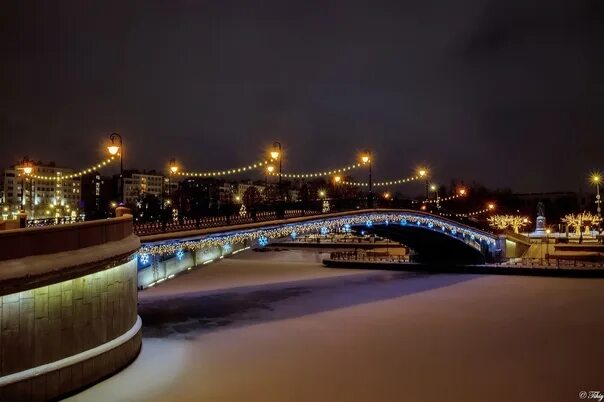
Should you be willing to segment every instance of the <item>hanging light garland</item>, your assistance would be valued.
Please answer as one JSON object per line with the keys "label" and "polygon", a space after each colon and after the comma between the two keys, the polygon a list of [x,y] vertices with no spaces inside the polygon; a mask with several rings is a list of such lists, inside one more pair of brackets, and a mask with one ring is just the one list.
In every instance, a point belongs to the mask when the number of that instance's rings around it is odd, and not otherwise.
{"label": "hanging light garland", "polygon": [[460,198],[467,196],[467,192],[464,191],[463,193],[461,192],[458,193],[450,196],[444,197],[440,197],[437,199],[427,199],[420,201],[414,200],[413,199],[412,204],[436,204]]}
{"label": "hanging light garland", "polygon": [[31,174],[30,177],[40,180],[57,180],[57,181],[76,178],[76,177],[80,177],[86,174],[94,172],[96,170],[100,169],[105,166],[116,160],[116,156],[112,156],[107,159],[102,161],[97,164],[85,169],[80,170],[80,171],[68,174],[62,175],[51,176],[39,175]]}
{"label": "hanging light garland", "polygon": [[264,168],[265,166],[269,164],[269,161],[260,161],[247,166],[219,171],[207,172],[194,172],[180,171],[175,173],[180,176],[195,177],[215,177],[236,174],[256,169]]}
{"label": "hanging light garland", "polygon": [[439,215],[446,217],[470,217],[478,215],[489,212],[494,211],[495,207],[495,205],[491,203],[490,202],[485,209],[483,209],[467,213],[439,213]]}
{"label": "hanging light garland", "polygon": [[[408,183],[409,182],[416,181],[421,179],[425,179],[425,177],[420,175],[411,176],[411,177],[392,180],[372,183],[372,186],[376,187],[389,186]],[[353,186],[360,186],[365,187],[370,186],[368,182],[344,181],[342,181],[343,184]]]}
{"label": "hanging light garland", "polygon": [[362,167],[367,163],[358,163],[343,167],[327,171],[314,172],[306,173],[283,173],[275,172],[270,174],[276,177],[280,175],[285,178],[305,178],[320,177],[331,176],[337,174],[343,173],[348,171]]}

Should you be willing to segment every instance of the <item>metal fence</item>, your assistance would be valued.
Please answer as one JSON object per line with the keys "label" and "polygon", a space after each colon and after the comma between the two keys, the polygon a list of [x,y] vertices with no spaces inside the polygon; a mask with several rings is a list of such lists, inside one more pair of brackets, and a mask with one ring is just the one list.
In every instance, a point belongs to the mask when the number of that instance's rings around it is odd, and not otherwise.
{"label": "metal fence", "polygon": [[359,250],[353,251],[338,251],[330,253],[330,259],[336,261],[348,261],[371,262],[405,263],[409,261],[408,256],[402,255],[391,255],[386,252],[378,252]]}
{"label": "metal fence", "polygon": [[74,217],[61,217],[53,218],[31,219],[26,221],[26,227],[40,227],[56,225],[68,224],[80,222],[84,222],[84,218],[80,216]]}
{"label": "metal fence", "polygon": [[263,222],[281,219],[285,219],[313,215],[320,215],[322,212],[311,210],[286,210],[283,214],[279,214],[275,211],[264,211],[253,213],[248,213],[243,216],[239,215],[221,216],[211,216],[194,219],[186,218],[177,220],[146,222],[134,222],[134,233],[140,236],[156,234],[202,229],[225,226],[245,224],[257,222]]}
{"label": "metal fence", "polygon": [[512,258],[498,265],[503,266],[516,267],[547,268],[567,268],[590,269],[600,269],[604,268],[604,261],[592,261],[573,258],[549,258]]}

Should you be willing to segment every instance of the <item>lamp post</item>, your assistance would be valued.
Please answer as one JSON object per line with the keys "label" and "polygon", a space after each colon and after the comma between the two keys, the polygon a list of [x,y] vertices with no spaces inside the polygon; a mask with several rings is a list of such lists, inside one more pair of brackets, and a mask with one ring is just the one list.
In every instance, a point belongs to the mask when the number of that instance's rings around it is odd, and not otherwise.
{"label": "lamp post", "polygon": [[275,168],[274,167],[273,165],[268,165],[266,169],[265,180],[265,189],[266,199],[268,202],[269,194],[269,189],[268,176],[273,173]]}
{"label": "lamp post", "polygon": [[[171,158],[169,162],[169,166],[168,185],[168,200],[169,204],[167,205],[174,205],[172,204],[171,195],[171,188],[172,176],[178,172],[179,168],[175,158]],[[170,216],[173,211],[169,208]],[[170,217],[169,215],[168,218]]]}
{"label": "lamp post", "polygon": [[429,187],[428,174],[428,170],[425,168],[419,168],[417,172],[419,177],[421,178],[425,178],[425,198],[428,199],[429,197]]}
{"label": "lamp post", "polygon": [[439,202],[440,200],[439,196],[438,187],[436,184],[431,184],[430,186],[430,190],[434,192],[435,194],[436,205],[437,209],[440,209],[441,207]]}
{"label": "lamp post", "polygon": [[20,219],[20,228],[26,228],[26,220],[27,216],[25,210],[25,194],[24,190],[25,182],[25,176],[31,174],[33,170],[32,164],[26,156],[22,162],[22,166],[19,168],[23,171],[21,184],[20,211],[19,215]]}
{"label": "lamp post", "polygon": [[602,177],[600,173],[592,173],[591,177],[590,178],[591,183],[595,185],[596,187],[596,201],[595,201],[597,208],[597,213],[598,217],[601,217],[601,198],[599,190],[599,186],[602,179]]}
{"label": "lamp post", "polygon": [[278,160],[279,162],[279,180],[278,184],[279,188],[279,198],[280,202],[283,198],[282,193],[282,146],[280,142],[276,141],[273,144],[273,149],[270,153],[272,159],[274,160]]}
{"label": "lamp post", "polygon": [[547,260],[549,261],[549,236],[551,232],[550,228],[546,229],[546,248],[545,255]]}
{"label": "lamp post", "polygon": [[368,164],[369,168],[369,182],[368,207],[371,208],[373,207],[372,181],[372,163],[371,152],[369,151],[365,151],[365,152],[361,157],[361,159],[364,164]]}
{"label": "lamp post", "polygon": [[[123,146],[123,142],[122,138],[120,134],[113,132],[109,137],[110,143],[107,147],[108,152],[113,156],[119,153],[120,161],[120,195],[120,199],[119,203],[123,206],[125,202],[124,191],[123,168],[123,157],[124,151]],[[119,139],[119,142],[115,141]]]}
{"label": "lamp post", "polygon": [[169,162],[169,168],[168,189],[168,197],[170,200],[171,196],[171,185],[172,175],[178,172],[179,168],[174,157]]}

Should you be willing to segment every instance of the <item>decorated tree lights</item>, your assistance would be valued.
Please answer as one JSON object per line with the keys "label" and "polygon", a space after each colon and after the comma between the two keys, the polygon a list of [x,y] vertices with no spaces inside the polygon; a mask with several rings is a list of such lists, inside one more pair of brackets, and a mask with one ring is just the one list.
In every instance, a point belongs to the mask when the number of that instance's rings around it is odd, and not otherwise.
{"label": "decorated tree lights", "polygon": [[[592,214],[588,212],[584,212],[577,214],[568,214],[560,220],[564,223],[571,229],[574,229],[575,236],[580,237],[586,236],[590,237],[590,228],[596,226],[602,222],[602,218],[597,215]],[[584,231],[582,234],[581,229],[584,226]]]}
{"label": "decorated tree lights", "polygon": [[494,228],[501,230],[504,230],[510,228],[516,233],[520,233],[520,229],[530,223],[530,221],[527,217],[516,215],[495,215],[488,218],[489,225]]}

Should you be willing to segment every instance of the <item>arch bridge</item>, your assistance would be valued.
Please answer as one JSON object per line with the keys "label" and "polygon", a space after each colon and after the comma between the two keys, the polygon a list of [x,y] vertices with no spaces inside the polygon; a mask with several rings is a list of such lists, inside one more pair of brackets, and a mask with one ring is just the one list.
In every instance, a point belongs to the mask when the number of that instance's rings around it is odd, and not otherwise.
{"label": "arch bridge", "polygon": [[246,248],[267,246],[270,242],[288,238],[294,239],[301,234],[321,233],[325,234],[336,231],[372,233],[404,244],[415,252],[418,261],[429,262],[445,262],[457,264],[472,264],[497,261],[504,257],[502,241],[497,235],[436,215],[412,210],[382,209],[372,209],[333,213],[261,222],[147,236],[140,237],[143,244],[139,252],[139,284],[143,287],[152,286],[182,271],[222,258]]}

